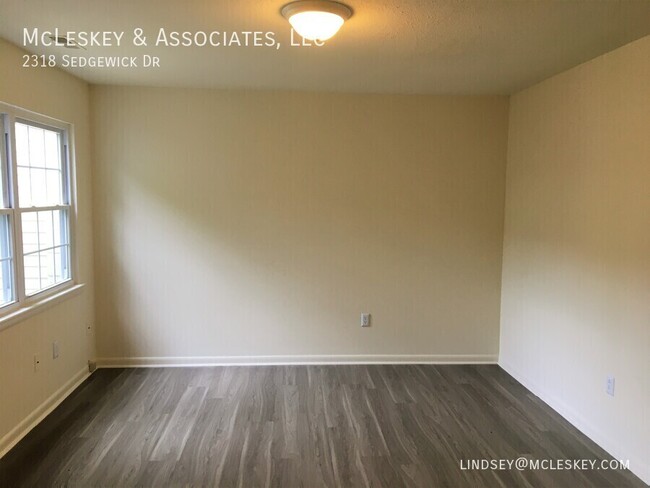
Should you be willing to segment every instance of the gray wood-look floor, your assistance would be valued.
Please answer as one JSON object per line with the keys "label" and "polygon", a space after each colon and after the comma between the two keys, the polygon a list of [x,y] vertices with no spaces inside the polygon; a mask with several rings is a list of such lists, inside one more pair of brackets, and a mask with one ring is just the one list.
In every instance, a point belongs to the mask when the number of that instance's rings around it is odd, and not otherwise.
{"label": "gray wood-look floor", "polygon": [[534,459],[609,459],[606,453],[559,416],[497,366],[342,365],[338,366],[283,366],[98,370],[0,461],[0,486],[130,486],[317,487],[321,486],[446,487],[625,487],[646,486],[628,471],[575,471],[460,470],[460,460],[528,457]]}

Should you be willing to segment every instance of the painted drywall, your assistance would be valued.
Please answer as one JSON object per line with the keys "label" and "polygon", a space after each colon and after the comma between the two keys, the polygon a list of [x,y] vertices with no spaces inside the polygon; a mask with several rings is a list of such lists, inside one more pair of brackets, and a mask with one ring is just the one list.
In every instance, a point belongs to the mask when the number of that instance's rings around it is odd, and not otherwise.
{"label": "painted drywall", "polygon": [[[508,102],[505,97],[465,97],[350,95],[93,86],[91,90],[96,168],[94,172],[97,334],[98,357],[113,364],[145,356],[144,364],[204,361],[233,356],[261,359],[338,360],[434,359],[496,360],[498,346],[503,215]],[[360,312],[372,313],[372,327],[360,328]]]}
{"label": "painted drywall", "polygon": [[[650,1],[641,0],[350,0],[354,13],[334,38],[321,47],[301,47],[297,36],[291,37],[289,24],[278,12],[285,1],[151,0],[104,2],[101,7],[89,0],[30,1],[20,0],[2,0],[0,35],[17,44],[23,43],[23,27],[51,29],[54,19],[61,19],[59,27],[126,32],[119,48],[92,46],[92,56],[135,56],[139,67],[108,69],[101,67],[70,68],[71,72],[95,84],[122,84],[127,85],[357,92],[361,93],[508,94],[650,33]],[[173,48],[154,41],[161,27],[168,37],[173,31],[204,32],[220,31],[228,39],[219,46]],[[245,31],[269,32],[277,44],[255,47],[252,35],[247,44]],[[137,25],[149,38],[145,48],[128,39]],[[160,68],[145,67],[142,58],[144,54],[160,57]],[[60,48],[30,47],[38,54],[62,54]],[[236,35],[245,47],[237,48],[232,33]]]}
{"label": "painted drywall", "polygon": [[[646,37],[512,96],[510,107],[500,353],[500,365],[619,459],[630,459],[632,470],[650,483],[650,206],[650,37]],[[606,376],[616,377],[615,397],[605,394]]]}
{"label": "painted drywall", "polygon": [[[61,71],[54,69],[21,68],[24,51],[0,39],[0,64],[2,71],[0,78],[0,101],[74,124],[77,193],[76,240],[77,261],[76,280],[86,285],[81,293],[54,305],[31,317],[0,331],[0,452],[11,439],[17,428],[49,398],[73,379],[86,367],[88,358],[94,357],[94,337],[86,333],[86,327],[93,320],[93,272],[91,206],[91,182],[89,107],[89,89],[87,84]],[[52,343],[55,339],[60,343],[60,358],[52,360]],[[42,359],[40,371],[34,373],[33,354],[40,354]]]}

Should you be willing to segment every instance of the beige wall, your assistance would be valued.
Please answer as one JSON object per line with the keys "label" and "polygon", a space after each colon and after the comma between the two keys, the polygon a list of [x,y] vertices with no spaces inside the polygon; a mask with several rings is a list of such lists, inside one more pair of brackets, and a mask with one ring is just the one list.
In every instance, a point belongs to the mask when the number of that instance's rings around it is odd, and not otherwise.
{"label": "beige wall", "polygon": [[[498,345],[503,207],[508,105],[506,97],[378,96],[107,87],[91,88],[95,137],[95,198],[98,354],[100,358],[266,356],[382,355],[421,355],[431,359],[496,359]],[[360,312],[373,313],[373,327],[364,330],[358,325]]]}
{"label": "beige wall", "polygon": [[[650,36],[525,90],[511,97],[507,179],[507,195],[504,252],[500,364],[618,458],[631,459],[632,469],[650,483],[650,182]],[[615,397],[605,394],[606,375],[616,376]]]}
{"label": "beige wall", "polygon": [[[91,197],[90,131],[89,126],[89,90],[87,84],[58,70],[21,68],[23,51],[0,39],[0,101],[14,105],[74,124],[76,148],[77,201],[78,205],[76,244],[78,255],[77,280],[87,284],[82,292],[0,332],[0,452],[12,438],[11,431],[20,426],[48,398],[86,368],[88,357],[94,357],[94,337],[86,335],[86,327],[93,319]],[[52,360],[52,343],[55,339],[60,343],[60,358]],[[40,354],[42,361],[40,371],[34,373],[33,354]]]}

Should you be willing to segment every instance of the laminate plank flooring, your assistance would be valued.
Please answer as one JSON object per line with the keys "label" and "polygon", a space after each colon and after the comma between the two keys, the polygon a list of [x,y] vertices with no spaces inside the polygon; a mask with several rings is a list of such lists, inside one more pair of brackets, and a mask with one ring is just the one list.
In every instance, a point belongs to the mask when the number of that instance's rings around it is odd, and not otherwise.
{"label": "laminate plank flooring", "polygon": [[497,366],[353,365],[329,366],[280,366],[191,368],[99,369],[0,461],[0,486],[94,486],[357,487],[639,487],[646,486],[629,471],[614,470],[462,470],[459,462],[474,459],[516,459],[522,455],[532,459],[610,459],[607,454]]}

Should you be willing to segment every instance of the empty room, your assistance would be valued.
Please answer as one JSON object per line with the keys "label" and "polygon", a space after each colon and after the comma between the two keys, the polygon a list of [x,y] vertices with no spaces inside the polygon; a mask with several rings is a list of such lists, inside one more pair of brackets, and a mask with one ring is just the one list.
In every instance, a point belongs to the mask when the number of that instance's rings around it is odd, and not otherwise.
{"label": "empty room", "polygon": [[328,487],[509,488],[646,487],[650,485],[650,0],[137,0],[2,0],[0,7],[0,401],[0,487]]}

